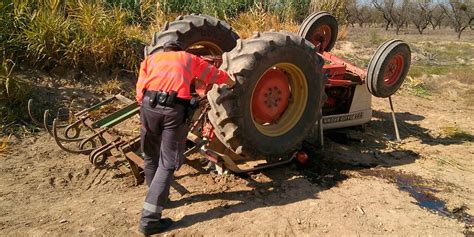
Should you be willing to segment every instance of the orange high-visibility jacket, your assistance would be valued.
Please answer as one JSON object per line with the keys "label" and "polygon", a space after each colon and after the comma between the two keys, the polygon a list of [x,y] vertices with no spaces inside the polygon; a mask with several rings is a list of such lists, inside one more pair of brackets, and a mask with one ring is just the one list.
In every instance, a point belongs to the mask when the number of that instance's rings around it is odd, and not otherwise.
{"label": "orange high-visibility jacket", "polygon": [[201,80],[207,85],[216,83],[217,84],[221,84],[225,82],[228,76],[226,72],[218,69],[199,57],[183,51],[176,52],[172,51],[168,52],[155,53],[145,59],[141,64],[138,81],[136,87],[136,100],[141,103],[145,89],[157,91],[161,90],[169,92],[169,91],[173,90],[177,92],[177,97],[184,99],[191,99],[190,88],[195,79]]}

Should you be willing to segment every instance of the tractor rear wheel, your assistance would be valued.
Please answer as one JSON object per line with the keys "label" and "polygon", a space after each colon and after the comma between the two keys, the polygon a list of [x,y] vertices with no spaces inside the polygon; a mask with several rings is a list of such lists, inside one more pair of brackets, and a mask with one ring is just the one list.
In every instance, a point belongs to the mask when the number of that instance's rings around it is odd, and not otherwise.
{"label": "tractor rear wheel", "polygon": [[391,40],[385,42],[379,47],[369,63],[367,71],[367,86],[370,93],[377,97],[385,98],[394,94],[401,86],[409,70],[411,62],[411,52],[409,46],[404,42],[400,40]]}
{"label": "tractor rear wheel", "polygon": [[299,29],[298,34],[299,35],[312,43],[317,48],[319,53],[326,51],[328,52],[332,49],[335,44],[337,38],[338,30],[338,24],[336,18],[328,12],[320,11],[322,12],[316,12],[312,14],[305,18]]}
{"label": "tractor rear wheel", "polygon": [[162,51],[165,43],[169,41],[178,41],[182,43],[186,51],[201,55],[222,55],[222,53],[227,52],[234,48],[239,37],[227,23],[210,16],[204,15],[186,15],[177,17],[175,21],[166,23],[161,32],[155,33],[150,46],[145,47],[145,56],[151,55],[152,53]]}
{"label": "tractor rear wheel", "polygon": [[231,51],[223,55],[223,63],[221,68],[236,78],[236,86],[231,90],[226,86],[214,86],[207,96],[210,104],[209,118],[215,129],[215,134],[224,145],[235,153],[244,157],[263,156],[269,158],[286,157],[293,151],[300,148],[301,144],[321,116],[321,109],[324,90],[322,72],[323,59],[317,55],[314,46],[303,38],[288,32],[266,32],[256,34],[245,40],[239,40],[236,47]]}

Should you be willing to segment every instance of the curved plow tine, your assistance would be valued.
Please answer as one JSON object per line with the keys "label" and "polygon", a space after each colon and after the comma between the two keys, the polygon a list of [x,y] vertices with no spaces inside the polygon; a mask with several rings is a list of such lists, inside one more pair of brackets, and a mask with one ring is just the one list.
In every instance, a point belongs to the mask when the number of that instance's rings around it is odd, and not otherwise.
{"label": "curved plow tine", "polygon": [[[49,110],[45,110],[43,117],[43,125],[45,129],[52,137],[53,135],[51,127],[48,123],[49,117]],[[57,128],[63,128],[69,125],[65,124],[67,125],[62,124],[64,125],[57,125]]]}
{"label": "curved plow tine", "polygon": [[[78,121],[76,121],[76,122],[70,125],[57,125],[56,123],[56,129],[60,128],[71,127],[72,125],[76,126],[75,130],[75,135],[73,138],[67,137],[65,138],[57,137],[58,140],[65,142],[77,142],[85,139],[83,138],[79,138],[80,129],[78,127]],[[54,135],[51,126],[47,124],[47,122],[49,118],[49,110],[46,110],[44,113],[44,127],[51,136],[54,137]]]}
{"label": "curved plow tine", "polygon": [[[80,120],[77,120],[73,123],[69,125],[65,126],[64,137],[69,140],[72,140],[77,139],[82,140],[85,138],[79,138],[79,136],[81,132],[81,128],[79,127],[83,121],[83,119],[78,119]],[[74,131],[73,135],[69,135],[72,130]]]}
{"label": "curved plow tine", "polygon": [[27,106],[28,114],[30,118],[35,125],[39,127],[42,126],[42,123],[35,119],[33,115],[32,110],[33,99],[29,99],[28,102]]}
{"label": "curved plow tine", "polygon": [[60,148],[65,151],[76,154],[88,154],[94,150],[96,148],[85,149],[77,150],[73,150],[65,147],[61,142],[57,134],[57,119],[54,119],[53,121],[52,130],[52,134],[55,140],[55,141]]}
{"label": "curved plow tine", "polygon": [[96,147],[96,143],[95,143],[94,139],[100,136],[105,130],[103,130],[93,135],[82,140],[79,145],[79,149],[85,149],[85,146],[89,143],[93,146],[91,147]]}
{"label": "curved plow tine", "polygon": [[104,164],[107,158],[106,153],[111,149],[114,147],[114,142],[109,142],[91,152],[89,155],[89,161],[93,164],[98,167]]}
{"label": "curved plow tine", "polygon": [[48,122],[49,114],[49,110],[45,110],[43,117],[44,127],[46,131],[50,134],[50,136],[54,137],[53,133],[50,128],[50,125],[49,127],[47,120]]}

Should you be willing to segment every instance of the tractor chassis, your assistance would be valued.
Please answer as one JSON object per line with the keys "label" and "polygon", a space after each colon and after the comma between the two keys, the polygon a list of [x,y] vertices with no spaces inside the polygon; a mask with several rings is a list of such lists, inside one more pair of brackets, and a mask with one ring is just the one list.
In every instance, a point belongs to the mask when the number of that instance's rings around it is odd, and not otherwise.
{"label": "tractor chassis", "polygon": [[[33,100],[28,101],[28,111],[32,121],[39,126],[43,126],[52,137],[60,148],[71,153],[88,155],[91,163],[99,167],[104,166],[107,160],[124,173],[131,171],[135,178],[136,184],[141,184],[144,180],[143,173],[144,163],[139,146],[141,136],[137,135],[127,139],[112,133],[113,127],[138,114],[139,114],[139,104],[119,94],[74,114],[69,113],[68,119],[75,121],[68,124],[61,124],[60,115],[52,121],[52,125],[48,124],[50,113],[48,109],[44,113],[44,121],[41,123],[32,116]],[[306,156],[303,152],[297,151],[284,157],[269,159],[262,157],[243,158],[224,146],[219,140],[213,136],[213,128],[209,129],[210,123],[206,121],[207,107],[202,105],[196,112],[187,138],[193,145],[184,154],[189,155],[197,151],[215,165],[217,171],[222,174],[229,170],[236,173],[249,172],[289,163],[296,158],[300,160]],[[367,71],[356,66],[343,59],[328,52],[324,52],[320,56],[331,64],[323,65],[323,73],[327,79],[325,86],[326,90],[334,88],[346,88],[362,86],[366,83]],[[91,114],[115,101],[121,101],[125,106],[96,120],[91,119]],[[201,56],[207,61],[219,67],[222,62],[221,56]],[[324,121],[334,115],[324,116],[323,110],[323,117],[318,123],[319,139],[322,143]],[[207,134],[199,134],[196,129],[199,125],[203,127],[208,126]],[[69,143],[76,143],[79,149],[70,149]],[[82,131],[88,131],[86,136],[81,136]],[[197,91],[201,89],[201,95],[205,88],[195,88]],[[361,124],[369,121],[365,119],[357,124]],[[370,101],[366,106],[370,109]],[[116,157],[122,157],[121,161]],[[201,100],[206,101],[206,97]]]}

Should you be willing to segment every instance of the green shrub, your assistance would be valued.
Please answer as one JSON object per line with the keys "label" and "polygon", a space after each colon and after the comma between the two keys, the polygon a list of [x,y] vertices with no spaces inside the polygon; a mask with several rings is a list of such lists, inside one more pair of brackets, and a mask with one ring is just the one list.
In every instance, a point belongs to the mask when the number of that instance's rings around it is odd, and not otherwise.
{"label": "green shrub", "polygon": [[36,10],[26,13],[31,16],[30,20],[22,30],[20,37],[22,41],[26,46],[27,56],[34,64],[39,64],[41,68],[49,67],[53,67],[60,64],[68,64],[69,62],[63,62],[66,58],[63,57],[67,50],[71,39],[71,21],[64,16],[63,12],[60,12],[59,9],[46,6],[42,6]]}
{"label": "green shrub", "polygon": [[1,124],[7,124],[15,121],[19,119],[26,119],[24,108],[25,109],[27,105],[27,101],[32,91],[31,85],[27,82],[16,77],[12,73],[15,65],[12,60],[3,58],[1,61],[0,70],[0,114]]}
{"label": "green shrub", "polygon": [[264,1],[250,0],[162,0],[158,1],[146,0],[93,0],[83,1],[75,0],[71,1],[59,0],[5,0],[0,3],[0,21],[2,25],[0,32],[0,44],[5,51],[15,62],[26,62],[43,69],[50,70],[57,66],[85,71],[118,70],[132,71],[136,70],[142,57],[143,47],[150,40],[152,33],[158,31],[164,21],[172,19],[179,14],[201,13],[214,16],[235,23],[237,19],[244,19],[235,27],[242,30],[244,36],[248,36],[250,31],[276,29],[285,29],[296,32],[298,22],[308,15],[310,0],[298,0]]}

